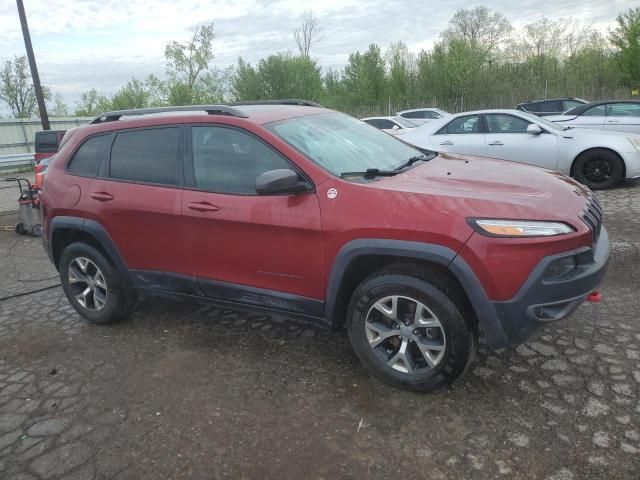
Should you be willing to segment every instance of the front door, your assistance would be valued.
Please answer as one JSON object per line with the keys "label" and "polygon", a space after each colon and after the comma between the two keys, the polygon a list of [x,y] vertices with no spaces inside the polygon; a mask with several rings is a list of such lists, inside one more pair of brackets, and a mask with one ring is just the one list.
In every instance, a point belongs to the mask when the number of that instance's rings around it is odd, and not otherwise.
{"label": "front door", "polygon": [[297,169],[290,162],[256,136],[242,129],[226,126],[208,125],[191,127],[189,136],[186,175],[187,188],[183,194],[182,211],[186,224],[187,243],[191,266],[205,294],[212,297],[235,302],[266,305],[284,310],[321,315],[324,292],[323,252],[319,204],[314,192],[295,195],[258,195],[255,187],[256,177],[265,171],[284,168]]}
{"label": "front door", "polygon": [[479,115],[469,115],[454,118],[431,137],[431,144],[436,151],[473,155],[486,156],[485,140]]}
{"label": "front door", "polygon": [[558,157],[558,140],[555,134],[544,131],[540,134],[527,133],[527,128],[531,123],[523,118],[509,114],[485,114],[486,128],[485,139],[487,147],[487,156],[507,160],[533,165],[550,169],[556,169]]}

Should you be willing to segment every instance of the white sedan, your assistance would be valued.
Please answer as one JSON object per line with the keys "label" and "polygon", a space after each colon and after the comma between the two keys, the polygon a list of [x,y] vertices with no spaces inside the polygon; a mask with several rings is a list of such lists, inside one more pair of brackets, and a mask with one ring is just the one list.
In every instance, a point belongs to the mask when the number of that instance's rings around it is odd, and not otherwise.
{"label": "white sedan", "polygon": [[565,126],[628,132],[640,134],[640,101],[608,101],[604,102],[591,103],[575,107],[567,111],[561,115],[547,116],[546,119]]}
{"label": "white sedan", "polygon": [[640,135],[609,131],[568,128],[528,113],[515,110],[485,110],[473,112],[467,112],[432,121],[403,135],[402,140],[421,148],[438,151],[483,156],[524,163],[559,171],[571,176],[593,189],[611,188],[623,178],[640,178]]}
{"label": "white sedan", "polygon": [[392,135],[401,135],[406,133],[409,129],[416,128],[416,124],[401,117],[367,117],[360,120],[364,122]]}
{"label": "white sedan", "polygon": [[436,108],[419,108],[413,109],[400,111],[395,114],[400,117],[401,117],[410,121],[418,125],[421,125],[430,121],[438,119],[449,115],[449,113],[443,110]]}

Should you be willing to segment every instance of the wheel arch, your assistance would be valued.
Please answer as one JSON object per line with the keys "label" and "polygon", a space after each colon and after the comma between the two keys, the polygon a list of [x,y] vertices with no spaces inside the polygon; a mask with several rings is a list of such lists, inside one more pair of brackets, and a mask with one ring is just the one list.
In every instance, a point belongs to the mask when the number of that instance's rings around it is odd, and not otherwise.
{"label": "wheel arch", "polygon": [[114,243],[102,225],[95,221],[76,217],[65,217],[55,217],[51,222],[49,230],[49,237],[51,252],[51,258],[57,270],[58,269],[61,256],[64,249],[70,244],[76,242],[83,242],[95,248],[107,258],[112,264],[116,268],[125,275],[127,279],[131,279],[128,269]]}
{"label": "wheel arch", "polygon": [[626,164],[623,157],[614,149],[610,147],[589,147],[576,154],[572,161],[570,169],[570,176],[575,179],[575,173],[574,168],[576,163],[580,156],[586,153],[596,150],[604,150],[608,151],[613,154],[621,161],[623,169],[622,174],[622,178],[626,177]]}

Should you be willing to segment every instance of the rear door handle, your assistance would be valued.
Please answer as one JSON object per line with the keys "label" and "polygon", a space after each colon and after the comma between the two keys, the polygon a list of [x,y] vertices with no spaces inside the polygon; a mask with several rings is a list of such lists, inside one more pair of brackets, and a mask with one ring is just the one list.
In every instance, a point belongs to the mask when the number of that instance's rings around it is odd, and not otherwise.
{"label": "rear door handle", "polygon": [[187,204],[187,208],[188,208],[195,211],[201,212],[218,211],[219,207],[212,204],[208,202],[190,202]]}
{"label": "rear door handle", "polygon": [[487,145],[494,146],[502,146],[504,145],[503,142],[498,141],[495,141],[491,142]]}
{"label": "rear door handle", "polygon": [[90,194],[91,198],[101,202],[105,202],[110,201],[115,199],[115,197],[107,192],[94,192]]}
{"label": "rear door handle", "polygon": [[454,145],[455,144],[451,141],[445,141],[440,143],[439,144],[439,145],[448,146]]}

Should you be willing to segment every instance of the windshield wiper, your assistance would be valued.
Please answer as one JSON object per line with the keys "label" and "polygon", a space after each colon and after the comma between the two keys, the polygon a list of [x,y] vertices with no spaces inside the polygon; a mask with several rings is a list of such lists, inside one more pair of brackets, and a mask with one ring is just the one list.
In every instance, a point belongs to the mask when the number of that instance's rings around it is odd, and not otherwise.
{"label": "windshield wiper", "polygon": [[377,176],[393,176],[398,174],[400,172],[393,170],[381,170],[377,168],[370,168],[365,171],[342,172],[340,175],[341,178],[352,176],[362,176],[366,177]]}
{"label": "windshield wiper", "polygon": [[399,171],[410,166],[419,161],[425,161],[428,159],[427,155],[423,154],[419,155],[417,155],[409,158],[406,162],[394,168],[394,171],[398,172]]}

